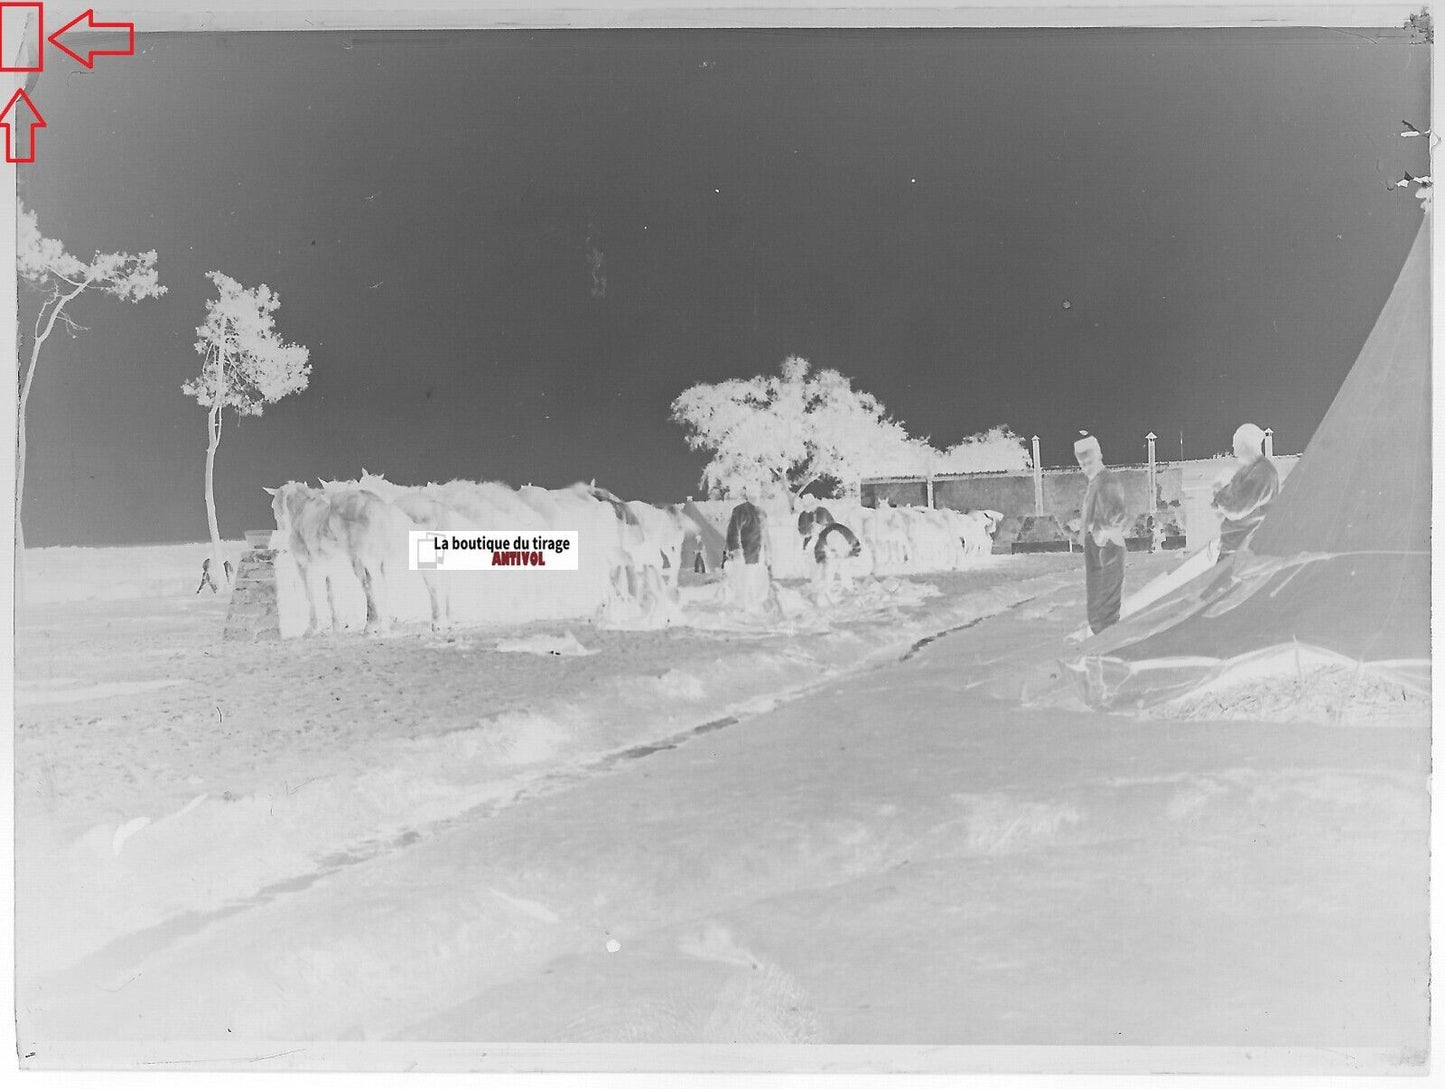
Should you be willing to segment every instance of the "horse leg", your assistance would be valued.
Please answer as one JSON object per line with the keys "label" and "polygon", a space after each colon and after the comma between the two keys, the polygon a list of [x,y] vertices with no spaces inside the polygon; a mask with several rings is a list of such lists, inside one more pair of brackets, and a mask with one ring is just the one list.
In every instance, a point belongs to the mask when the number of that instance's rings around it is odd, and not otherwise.
{"label": "horse leg", "polygon": [[679,581],[681,552],[680,547],[666,554],[668,565],[662,573],[662,577],[668,600],[675,603],[679,600]]}
{"label": "horse leg", "polygon": [[387,625],[383,617],[378,598],[380,579],[360,557],[354,556],[352,560],[353,569],[362,586],[366,601],[366,615],[365,632],[369,634],[385,631]]}
{"label": "horse leg", "polygon": [[625,600],[629,596],[628,577],[628,568],[622,564],[615,564],[612,568],[609,581],[610,589],[610,596],[613,601]]}
{"label": "horse leg", "polygon": [[377,604],[377,611],[380,618],[380,630],[384,633],[390,631],[394,620],[391,602],[391,586],[388,572],[389,566],[387,559],[383,558],[376,561],[372,575],[372,586]]}
{"label": "horse leg", "polygon": [[639,598],[644,616],[651,616],[668,602],[666,590],[660,570],[656,567],[648,566],[642,569],[639,592]]}
{"label": "horse leg", "polygon": [[431,631],[439,632],[450,626],[449,602],[444,602],[437,584],[437,575],[433,572],[424,575],[423,580],[429,595],[431,610]]}
{"label": "horse leg", "polygon": [[308,625],[304,634],[308,636],[319,634],[319,620],[317,615],[315,585],[315,574],[310,564],[304,564],[298,563],[298,572],[301,578],[304,593],[307,602],[309,617]]}
{"label": "horse leg", "polygon": [[335,603],[332,579],[329,573],[324,578],[328,608],[330,612],[332,632],[337,633],[342,631],[342,623]]}

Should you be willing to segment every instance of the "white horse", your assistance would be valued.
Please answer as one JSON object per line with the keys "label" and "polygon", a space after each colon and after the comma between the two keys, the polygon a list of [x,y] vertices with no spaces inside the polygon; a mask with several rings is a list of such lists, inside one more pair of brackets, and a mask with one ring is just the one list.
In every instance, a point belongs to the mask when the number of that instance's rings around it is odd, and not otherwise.
{"label": "white horse", "polygon": [[876,508],[864,510],[861,515],[859,529],[872,551],[880,568],[894,570],[905,566],[910,556],[910,541],[903,514],[890,504],[885,503]]}
{"label": "white horse", "polygon": [[[468,528],[466,520],[427,494],[424,489],[395,484],[382,475],[372,474],[363,468],[358,482],[320,480],[322,491],[332,495],[358,489],[376,495],[393,506],[412,523],[414,529],[439,530]],[[429,599],[432,632],[440,632],[451,625],[450,593],[443,583],[439,572],[421,569],[420,574]]]}
{"label": "white horse", "polygon": [[595,504],[593,516],[598,529],[591,547],[602,549],[606,557],[611,593],[609,604],[630,602],[636,604],[644,616],[651,617],[671,600],[663,581],[661,556],[653,542],[649,541],[639,517],[626,502],[604,488],[579,482],[563,490],[582,505]]}
{"label": "white horse", "polygon": [[399,558],[405,564],[405,546],[411,521],[375,493],[335,484],[330,490],[316,490],[297,482],[289,482],[277,489],[265,489],[272,497],[273,514],[300,573],[307,597],[309,613],[308,635],[320,630],[316,608],[318,575],[324,584],[333,630],[340,630],[331,580],[324,567],[326,561],[335,556],[347,562],[361,584],[366,598],[367,633],[386,633],[392,624],[387,595],[387,568]]}
{"label": "white horse", "polygon": [[[419,529],[437,531],[454,531],[472,528],[464,517],[450,507],[420,490],[402,490],[391,498],[391,503]],[[431,630],[438,633],[452,625],[451,589],[447,573],[430,570],[420,570],[428,594],[431,610]]]}
{"label": "white horse", "polygon": [[672,598],[676,596],[682,549],[687,537],[701,533],[701,528],[675,504],[661,508],[639,501],[631,501],[625,505],[639,523],[647,548],[642,561],[659,567],[663,582]]}

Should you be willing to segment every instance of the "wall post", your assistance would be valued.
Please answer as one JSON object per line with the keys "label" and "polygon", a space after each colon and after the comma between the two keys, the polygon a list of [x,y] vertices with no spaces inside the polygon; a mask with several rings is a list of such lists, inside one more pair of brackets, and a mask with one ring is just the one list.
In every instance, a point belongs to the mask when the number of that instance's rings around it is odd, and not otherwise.
{"label": "wall post", "polygon": [[1151,516],[1157,513],[1157,488],[1156,435],[1151,431],[1146,435],[1147,445],[1148,469],[1147,479],[1149,496],[1149,512]]}
{"label": "wall post", "polygon": [[1034,495],[1035,515],[1042,517],[1044,510],[1042,472],[1040,453],[1039,437],[1035,434],[1032,438],[1032,452]]}

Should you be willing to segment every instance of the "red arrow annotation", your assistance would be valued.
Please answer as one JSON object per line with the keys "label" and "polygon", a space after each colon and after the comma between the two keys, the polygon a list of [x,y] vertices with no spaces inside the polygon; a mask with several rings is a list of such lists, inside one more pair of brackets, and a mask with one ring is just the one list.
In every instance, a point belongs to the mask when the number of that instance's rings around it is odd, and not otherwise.
{"label": "red arrow annotation", "polygon": [[[47,37],[47,41],[87,68],[93,68],[93,59],[98,56],[128,56],[134,54],[135,36],[134,23],[95,23],[93,9],[88,9]],[[60,40],[62,36],[73,29],[85,29],[93,31],[125,31],[127,35],[127,43],[125,49],[88,49],[84,56],[74,51]],[[82,20],[86,20],[86,27],[81,28],[76,27]]]}
{"label": "red arrow annotation", "polygon": [[[23,87],[16,90],[0,115],[0,126],[6,130],[6,161],[13,163],[31,163],[35,161],[36,144],[34,129],[48,125]],[[16,157],[13,127],[14,123],[25,129],[28,156],[23,158]],[[27,121],[22,118],[21,105],[31,114],[31,119]],[[12,110],[15,116],[11,120]]]}

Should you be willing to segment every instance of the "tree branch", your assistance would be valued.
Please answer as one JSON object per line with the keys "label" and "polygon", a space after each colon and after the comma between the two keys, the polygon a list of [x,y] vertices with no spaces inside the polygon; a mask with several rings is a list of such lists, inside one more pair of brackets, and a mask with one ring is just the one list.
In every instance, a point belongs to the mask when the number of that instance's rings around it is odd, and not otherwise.
{"label": "tree branch", "polygon": [[72,292],[62,295],[57,291],[52,297],[53,304],[43,332],[39,332],[40,317],[44,315],[45,307],[37,317],[37,332],[34,339],[32,357],[32,370],[34,365],[34,357],[38,352],[40,346],[47,340],[66,305],[86,289],[88,283],[75,288]]}
{"label": "tree branch", "polygon": [[806,478],[801,485],[794,489],[792,493],[794,497],[800,497],[805,489],[817,480],[818,480],[821,474],[815,473]]}
{"label": "tree branch", "polygon": [[51,266],[46,265],[46,268],[50,275],[69,284],[73,287],[83,290],[92,283],[92,279],[88,277],[82,281],[78,282],[69,278]]}
{"label": "tree branch", "polygon": [[224,398],[227,387],[226,383],[225,368],[226,359],[224,350],[218,346],[217,353],[216,389],[213,404],[214,434],[214,442],[219,442],[223,421]]}

